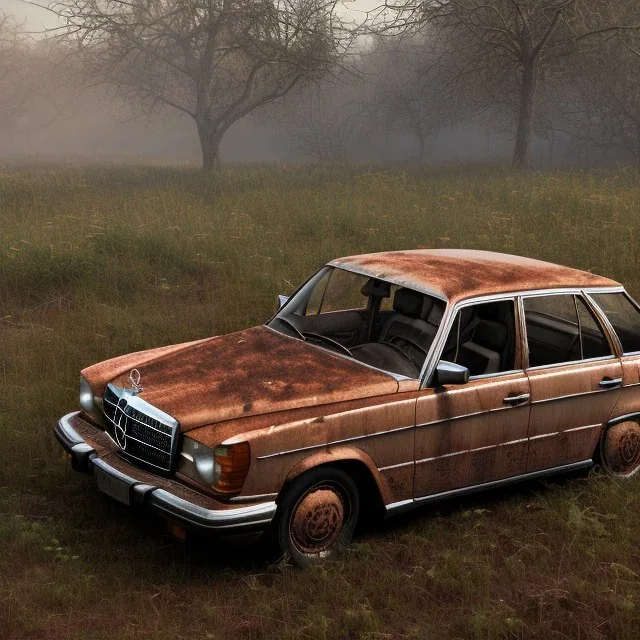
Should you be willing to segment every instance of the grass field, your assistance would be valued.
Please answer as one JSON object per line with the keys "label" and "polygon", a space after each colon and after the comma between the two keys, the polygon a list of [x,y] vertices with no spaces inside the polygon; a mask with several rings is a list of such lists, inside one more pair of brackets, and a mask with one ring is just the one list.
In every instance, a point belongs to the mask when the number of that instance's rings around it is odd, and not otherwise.
{"label": "grass field", "polygon": [[427,247],[468,247],[519,253],[594,271],[623,281],[634,295],[640,296],[640,184],[631,172],[520,174],[492,169],[387,170],[365,168],[228,168],[214,187],[193,170],[146,168],[5,168],[0,170],[0,630],[2,638],[189,638],[435,638],[639,639],[640,629],[640,482],[618,483],[593,471],[590,478],[528,484],[512,490],[440,505],[362,532],[340,562],[303,572],[282,564],[268,565],[260,551],[199,542],[180,547],[166,539],[161,523],[113,504],[98,493],[91,479],[72,472],[51,432],[57,417],[76,408],[78,373],[83,366],[125,352],[212,335],[261,323],[274,311],[276,294],[286,293],[329,258],[383,249]]}

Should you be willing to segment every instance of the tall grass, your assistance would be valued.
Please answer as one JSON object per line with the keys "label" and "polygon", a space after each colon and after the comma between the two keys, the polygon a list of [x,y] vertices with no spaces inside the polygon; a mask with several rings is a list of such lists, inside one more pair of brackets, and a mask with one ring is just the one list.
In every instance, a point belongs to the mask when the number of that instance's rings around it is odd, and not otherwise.
{"label": "tall grass", "polygon": [[624,282],[633,294],[640,295],[640,186],[631,172],[524,174],[488,169],[389,170],[363,167],[229,168],[214,185],[192,170],[132,167],[37,167],[0,170],[0,617],[5,637],[399,638],[637,638],[640,627],[639,483],[618,484],[599,476],[562,482],[550,488],[540,484],[431,510],[361,535],[340,563],[301,574],[285,566],[266,567],[259,554],[204,545],[188,548],[186,556],[165,542],[159,527],[99,496],[90,480],[71,473],[51,434],[55,419],[77,405],[78,372],[82,366],[125,352],[212,335],[260,323],[274,311],[276,294],[289,292],[304,278],[332,257],[381,250],[423,247],[467,247],[522,254],[590,270]]}

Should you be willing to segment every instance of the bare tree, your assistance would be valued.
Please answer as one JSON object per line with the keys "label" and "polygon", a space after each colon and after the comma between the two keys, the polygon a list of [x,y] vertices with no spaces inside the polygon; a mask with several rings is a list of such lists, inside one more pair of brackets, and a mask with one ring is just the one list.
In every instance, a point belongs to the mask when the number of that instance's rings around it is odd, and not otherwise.
{"label": "bare tree", "polygon": [[347,70],[335,74],[324,82],[296,88],[281,100],[273,102],[258,114],[258,120],[277,133],[286,143],[288,148],[302,156],[324,162],[342,162],[346,160],[348,148],[359,128],[363,109],[361,102],[363,92],[368,86],[356,75]]}
{"label": "bare tree", "polygon": [[640,28],[640,4],[634,0],[398,0],[385,2],[385,11],[377,13],[371,21],[378,32],[395,33],[421,29],[428,23],[435,29],[446,47],[464,54],[466,68],[473,73],[492,72],[505,76],[516,73],[518,84],[517,128],[514,153],[514,165],[525,168],[530,164],[540,89],[546,74],[552,72],[557,64],[569,56],[579,54],[590,48],[598,47],[621,32]]}
{"label": "bare tree", "polygon": [[65,21],[58,35],[76,46],[88,76],[113,85],[126,98],[133,99],[147,113],[159,108],[169,107],[189,115],[196,123],[202,150],[204,171],[212,171],[219,164],[219,148],[224,135],[231,125],[257,108],[285,94],[302,81],[323,76],[332,68],[348,44],[348,35],[341,28],[335,13],[336,0],[59,0],[48,7]]}
{"label": "bare tree", "polygon": [[370,77],[374,87],[369,116],[377,129],[411,134],[418,143],[418,158],[421,163],[426,160],[427,140],[447,127],[452,127],[461,120],[463,109],[462,101],[458,100],[460,88],[455,81],[455,71],[450,65],[446,55],[435,50],[429,43],[429,37],[402,38],[391,43],[380,38],[370,56]]}
{"label": "bare tree", "polygon": [[0,13],[0,128],[9,128],[21,114],[32,93],[32,85],[26,76],[25,69],[25,58],[29,52],[25,36],[21,32],[15,21],[9,16]]}
{"label": "bare tree", "polygon": [[602,160],[617,159],[631,159],[640,168],[640,73],[640,61],[628,47],[619,47],[619,42],[612,40],[603,52],[585,57],[580,65],[573,65],[569,70],[553,101],[554,109],[553,118],[575,144],[587,150],[593,150],[603,156]]}

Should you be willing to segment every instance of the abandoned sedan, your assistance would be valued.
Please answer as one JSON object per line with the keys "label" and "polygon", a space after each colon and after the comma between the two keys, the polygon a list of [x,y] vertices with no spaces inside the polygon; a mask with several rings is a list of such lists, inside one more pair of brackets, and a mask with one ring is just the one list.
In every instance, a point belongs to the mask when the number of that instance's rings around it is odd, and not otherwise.
{"label": "abandoned sedan", "polygon": [[586,469],[598,461],[610,474],[628,478],[640,468],[640,309],[620,284],[597,275],[526,258],[478,251],[433,250],[392,252],[344,258],[329,263],[303,284],[265,325],[227,335],[122,356],[82,370],[79,411],[61,418],[55,432],[76,470],[92,473],[101,491],[128,505],[138,505],[163,516],[179,534],[188,529],[223,535],[266,532],[300,565],[331,556],[349,541],[360,513],[379,507],[387,516],[439,499],[548,474]]}

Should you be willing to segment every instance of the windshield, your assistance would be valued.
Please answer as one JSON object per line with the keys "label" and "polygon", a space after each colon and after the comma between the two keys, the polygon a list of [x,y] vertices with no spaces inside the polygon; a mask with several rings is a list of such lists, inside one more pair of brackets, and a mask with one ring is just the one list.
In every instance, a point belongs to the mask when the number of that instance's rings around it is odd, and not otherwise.
{"label": "windshield", "polygon": [[326,348],[382,370],[411,378],[419,378],[426,356],[439,328],[445,308],[444,302],[426,294],[382,280],[334,267],[324,267],[300,288],[268,324],[273,329]]}

